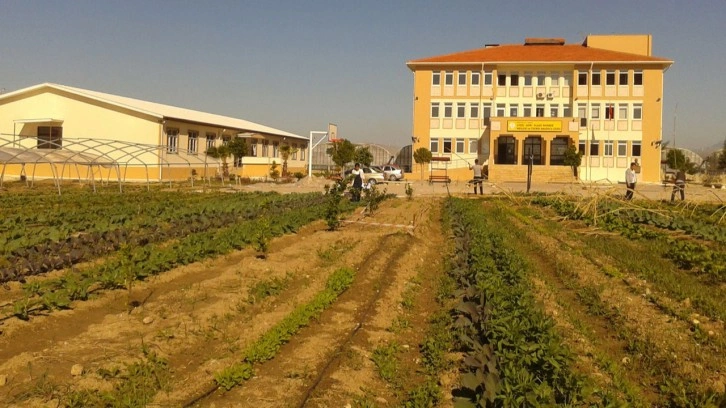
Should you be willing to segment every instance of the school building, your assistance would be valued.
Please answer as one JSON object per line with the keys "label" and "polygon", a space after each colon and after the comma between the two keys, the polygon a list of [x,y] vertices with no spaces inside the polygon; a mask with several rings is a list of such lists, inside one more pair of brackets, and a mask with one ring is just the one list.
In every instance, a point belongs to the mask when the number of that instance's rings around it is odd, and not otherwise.
{"label": "school building", "polygon": [[[570,44],[559,38],[528,38],[521,44],[488,44],[482,48],[408,61],[407,65],[413,73],[413,96],[412,153],[422,147],[429,149],[437,160],[424,168],[424,178],[445,172],[454,180],[471,179],[470,165],[477,159],[487,167],[490,181],[526,181],[529,161],[533,164],[533,181],[573,181],[573,170],[563,163],[567,146],[574,146],[583,154],[578,176],[583,181],[624,181],[624,172],[631,162],[638,162],[641,182],[657,182],[661,180],[661,158],[663,83],[664,74],[673,63],[670,59],[652,56],[652,35],[588,35],[582,43]],[[414,163],[412,177],[419,176],[419,165]]]}

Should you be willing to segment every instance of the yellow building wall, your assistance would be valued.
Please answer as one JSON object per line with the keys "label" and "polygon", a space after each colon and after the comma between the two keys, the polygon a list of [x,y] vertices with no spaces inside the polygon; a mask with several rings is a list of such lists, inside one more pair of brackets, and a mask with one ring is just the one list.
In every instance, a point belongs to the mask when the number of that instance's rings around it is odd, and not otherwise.
{"label": "yellow building wall", "polygon": [[619,35],[614,34],[610,35],[587,35],[586,40],[587,46],[590,47],[635,54],[651,56],[652,50],[652,36],[648,34],[628,34]]}
{"label": "yellow building wall", "polygon": [[642,159],[640,179],[645,182],[658,182],[662,179],[660,162],[661,158],[661,152],[660,145],[656,146],[654,142],[662,140],[662,123],[663,85],[663,72],[658,69],[644,70],[645,97],[643,99],[643,119],[642,142]]}

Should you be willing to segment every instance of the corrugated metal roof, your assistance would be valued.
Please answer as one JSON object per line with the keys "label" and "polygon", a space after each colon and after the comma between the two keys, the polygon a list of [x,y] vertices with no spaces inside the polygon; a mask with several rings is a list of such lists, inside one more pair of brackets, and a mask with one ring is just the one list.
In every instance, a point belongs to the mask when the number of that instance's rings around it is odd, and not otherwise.
{"label": "corrugated metal roof", "polygon": [[245,120],[208,113],[152,102],[94,91],[57,84],[51,83],[41,84],[0,95],[0,101],[9,98],[46,87],[55,89],[128,109],[160,118],[176,119],[223,127],[230,129],[237,129],[241,131],[249,131],[296,138],[307,140],[309,138]]}

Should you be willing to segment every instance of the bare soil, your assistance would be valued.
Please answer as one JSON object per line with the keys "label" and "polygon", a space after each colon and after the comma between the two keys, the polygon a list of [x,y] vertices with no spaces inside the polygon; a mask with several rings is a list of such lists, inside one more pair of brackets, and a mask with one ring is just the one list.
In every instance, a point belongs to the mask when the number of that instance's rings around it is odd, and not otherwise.
{"label": "bare soil", "polygon": [[[240,352],[297,307],[313,298],[324,287],[327,277],[339,267],[353,267],[357,272],[353,285],[318,320],[302,330],[270,361],[255,368],[255,377],[229,392],[217,392],[199,402],[199,406],[342,406],[369,391],[389,402],[399,397],[377,374],[370,359],[371,351],[384,341],[403,341],[387,330],[400,312],[402,295],[417,275],[425,288],[415,292],[416,317],[408,330],[408,351],[417,352],[417,336],[424,331],[427,316],[438,306],[431,299],[431,286],[440,272],[444,242],[438,217],[439,199],[387,200],[373,216],[364,216],[357,210],[338,232],[328,231],[323,222],[316,222],[293,234],[273,240],[265,259],[250,249],[172,270],[125,290],[100,292],[90,301],[73,303],[71,310],[56,311],[46,316],[33,316],[28,322],[8,318],[0,328],[0,375],[6,376],[8,382],[0,387],[0,406],[59,406],[71,390],[111,388],[111,383],[101,375],[102,369],[111,370],[139,360],[145,351],[152,351],[168,361],[170,381],[149,406],[182,407],[214,387],[214,374],[240,359]],[[282,291],[259,300],[249,297],[254,286],[273,278],[286,282]],[[82,375],[71,375],[73,365],[83,366]],[[3,298],[11,300],[17,289],[13,287]]]}

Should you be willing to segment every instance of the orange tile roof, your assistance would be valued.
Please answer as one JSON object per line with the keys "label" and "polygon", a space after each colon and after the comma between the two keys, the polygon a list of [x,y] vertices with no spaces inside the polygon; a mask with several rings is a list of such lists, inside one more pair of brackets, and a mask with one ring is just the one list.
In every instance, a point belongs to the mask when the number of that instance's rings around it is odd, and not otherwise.
{"label": "orange tile roof", "polygon": [[664,58],[647,56],[643,55],[619,52],[573,44],[567,45],[531,45],[511,44],[509,45],[499,45],[409,61],[406,64],[411,68],[416,65],[451,63],[530,63],[534,62],[545,63],[579,63],[602,62],[657,63],[669,65],[674,61]]}

